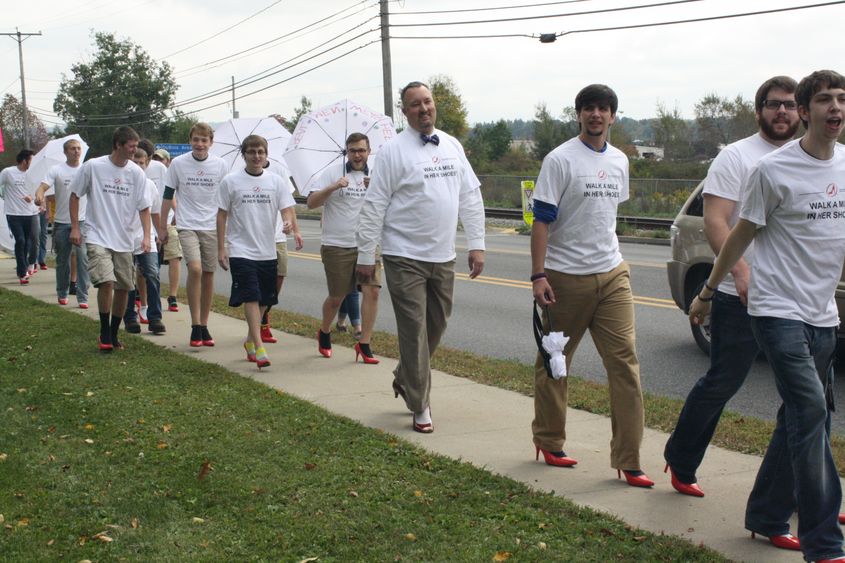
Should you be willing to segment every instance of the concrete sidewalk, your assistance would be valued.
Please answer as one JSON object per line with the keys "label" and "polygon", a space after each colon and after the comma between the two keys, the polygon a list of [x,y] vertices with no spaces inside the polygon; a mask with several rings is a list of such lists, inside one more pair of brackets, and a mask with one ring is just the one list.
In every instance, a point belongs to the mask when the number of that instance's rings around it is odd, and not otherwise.
{"label": "concrete sidewalk", "polygon": [[[613,514],[631,524],[653,532],[677,535],[696,543],[702,543],[737,561],[802,562],[801,553],[776,549],[763,539],[752,540],[743,527],[745,502],[760,463],[760,458],[711,447],[697,476],[707,496],[700,499],[675,493],[663,471],[662,451],[668,435],[646,429],[642,450],[644,470],[657,484],[652,490],[628,487],[609,466],[610,420],[606,417],[569,409],[566,452],[580,461],[574,469],[553,468],[535,460],[530,428],[534,406],[531,398],[439,372],[433,372],[432,405],[435,433],[426,436],[411,431],[411,417],[401,399],[394,398],[391,383],[396,360],[382,358],[379,365],[354,364],[354,350],[335,346],[331,360],[319,356],[315,340],[276,332],[279,343],[266,346],[273,365],[261,371],[245,360],[242,343],[247,328],[244,321],[213,313],[208,326],[217,343],[214,348],[189,348],[190,321],[187,304],[180,304],[180,313],[163,313],[168,334],[159,336],[143,333],[151,342],[201,360],[211,362],[321,406],[332,412],[399,436],[433,452],[473,463],[477,466],[567,498],[583,506]],[[1,286],[55,304],[55,270],[38,272],[27,286],[19,285],[14,272],[14,260],[0,260]],[[73,295],[66,309],[97,319],[96,293],[92,291],[90,310],[77,309]],[[95,347],[95,335],[92,331],[91,346]],[[797,522],[792,522],[792,531],[797,532]]]}

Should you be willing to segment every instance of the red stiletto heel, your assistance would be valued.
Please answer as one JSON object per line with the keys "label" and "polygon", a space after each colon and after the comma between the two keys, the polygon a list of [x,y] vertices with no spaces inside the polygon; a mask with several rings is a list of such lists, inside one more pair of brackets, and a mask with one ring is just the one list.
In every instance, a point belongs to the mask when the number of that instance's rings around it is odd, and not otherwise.
{"label": "red stiletto heel", "polygon": [[696,483],[686,484],[678,480],[668,463],[667,463],[664,470],[664,473],[669,472],[671,477],[671,485],[678,493],[696,497],[701,497],[705,496],[703,491]]}
{"label": "red stiletto heel", "polygon": [[555,452],[551,452],[543,449],[535,445],[536,451],[535,460],[538,460],[541,452],[542,453],[546,464],[559,467],[571,467],[579,463],[575,459],[568,457],[563,451]]}
{"label": "red stiletto heel", "polygon": [[[322,331],[318,329],[317,337],[318,343],[318,350],[321,355],[329,359],[332,355],[331,343],[329,334],[322,333]],[[324,347],[324,338],[328,345]]]}
{"label": "red stiletto heel", "polygon": [[[799,539],[795,537],[791,534],[787,533],[787,534],[768,536],[769,537],[760,534],[761,537],[766,537],[773,546],[781,549],[792,550],[801,550]],[[752,539],[756,538],[756,533],[752,531],[751,534]]]}
{"label": "red stiletto heel", "polygon": [[356,353],[356,360],[355,358],[356,364],[360,355],[362,358],[364,363],[373,365],[377,364],[381,361],[377,359],[373,355],[369,348],[369,345],[365,344],[366,348],[363,348],[361,343],[355,343],[354,349]]}
{"label": "red stiletto heel", "polygon": [[642,487],[647,488],[652,487],[656,484],[642,472],[638,475],[628,470],[621,470],[617,469],[617,477],[620,479],[623,473],[628,484],[629,485],[635,487]]}

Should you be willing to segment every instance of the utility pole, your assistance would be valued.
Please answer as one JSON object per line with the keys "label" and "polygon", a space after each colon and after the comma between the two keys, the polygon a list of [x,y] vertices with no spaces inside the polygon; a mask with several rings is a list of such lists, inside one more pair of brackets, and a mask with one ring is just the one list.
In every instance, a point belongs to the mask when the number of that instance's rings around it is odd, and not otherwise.
{"label": "utility pole", "polygon": [[23,142],[25,148],[29,148],[29,139],[28,114],[26,98],[25,81],[24,66],[22,50],[22,42],[30,36],[40,36],[42,32],[32,33],[21,33],[16,27],[16,33],[0,33],[2,35],[11,37],[18,42],[19,52],[20,77],[21,85],[21,99],[23,124],[22,122]]}
{"label": "utility pole", "polygon": [[235,80],[234,76],[231,77],[232,83],[232,115],[233,119],[235,119],[239,117],[239,115],[236,109],[235,102],[236,101],[235,94]]}
{"label": "utility pole", "polygon": [[380,0],[381,39],[382,51],[383,81],[384,103],[384,113],[392,119],[393,117],[392,77],[391,66],[391,57],[389,39],[389,23],[388,0]]}

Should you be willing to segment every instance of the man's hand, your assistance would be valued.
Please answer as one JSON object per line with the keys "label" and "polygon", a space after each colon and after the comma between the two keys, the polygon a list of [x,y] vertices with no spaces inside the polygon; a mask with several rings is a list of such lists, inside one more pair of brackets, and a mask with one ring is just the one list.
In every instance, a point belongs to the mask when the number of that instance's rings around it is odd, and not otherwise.
{"label": "man's hand", "polygon": [[159,229],[159,241],[161,244],[163,246],[167,244],[169,237],[168,229],[166,227],[163,229]]}
{"label": "man's hand", "polygon": [[485,261],[485,254],[483,250],[470,250],[468,254],[469,278],[474,279],[482,273]]}
{"label": "man's hand", "polygon": [[69,239],[71,243],[77,246],[81,246],[82,239],[80,231],[78,227],[72,227],[70,232]]}
{"label": "man's hand", "polygon": [[304,245],[304,242],[300,232],[296,231],[294,234],[295,244],[295,249],[298,251],[302,249]]}
{"label": "man's hand", "polygon": [[33,202],[33,198],[31,196],[27,195],[23,197],[23,200],[27,203],[31,203]]}
{"label": "man's hand", "polygon": [[542,277],[532,282],[532,290],[535,301],[541,305],[541,306],[555,303],[555,297],[551,286],[546,278]]}
{"label": "man's hand", "polygon": [[689,313],[690,322],[699,325],[703,324],[704,320],[710,313],[711,303],[710,301],[702,302],[697,295],[690,306]]}
{"label": "man's hand", "polygon": [[144,237],[144,239],[142,243],[142,250],[144,254],[147,254],[151,252],[151,247],[149,237]]}
{"label": "man's hand", "polygon": [[292,223],[289,221],[283,221],[283,233],[287,235],[291,233],[292,231]]}
{"label": "man's hand", "polygon": [[34,202],[36,206],[39,206],[39,208],[44,207],[45,202],[45,198],[43,196],[39,196],[37,192],[35,197]]}
{"label": "man's hand", "polygon": [[344,188],[348,186],[349,182],[348,178],[344,176],[340,178],[336,183],[335,181],[335,188],[337,189]]}
{"label": "man's hand", "polygon": [[220,265],[224,271],[229,271],[229,260],[228,253],[225,247],[218,249],[218,261]]}
{"label": "man's hand", "polygon": [[356,274],[359,279],[364,282],[368,282],[372,280],[375,274],[376,265],[364,265],[358,264],[356,267]]}

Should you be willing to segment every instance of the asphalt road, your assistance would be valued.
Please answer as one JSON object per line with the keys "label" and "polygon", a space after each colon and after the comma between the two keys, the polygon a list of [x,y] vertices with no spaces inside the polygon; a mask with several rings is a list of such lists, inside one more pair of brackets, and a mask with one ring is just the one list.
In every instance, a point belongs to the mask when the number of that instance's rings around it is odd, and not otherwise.
{"label": "asphalt road", "polygon": [[[531,330],[531,310],[529,237],[492,230],[487,235],[487,255],[484,273],[480,279],[468,280],[463,235],[458,233],[458,264],[453,313],[443,341],[444,345],[493,357],[533,363],[536,349]],[[636,306],[637,347],[641,365],[641,378],[645,392],[683,399],[696,381],[708,368],[708,359],[696,346],[691,336],[687,319],[671,299],[665,267],[670,252],[667,246],[622,243],[622,253],[632,268],[632,281]],[[289,271],[280,300],[281,308],[318,317],[326,292],[325,279],[319,256],[319,221],[301,220],[300,225],[306,246],[297,253],[289,241]],[[764,359],[758,359],[741,390],[728,405],[729,410],[764,419],[774,419],[780,402],[770,370]],[[573,360],[572,373],[594,381],[606,382],[604,369],[590,338],[584,338]],[[386,286],[382,291],[376,329],[395,333],[395,322]],[[219,271],[216,280],[216,292],[229,295],[230,281],[228,273]],[[833,417],[833,431],[845,433],[845,414],[840,410]],[[845,405],[845,395],[840,387],[836,393],[838,404]]]}

